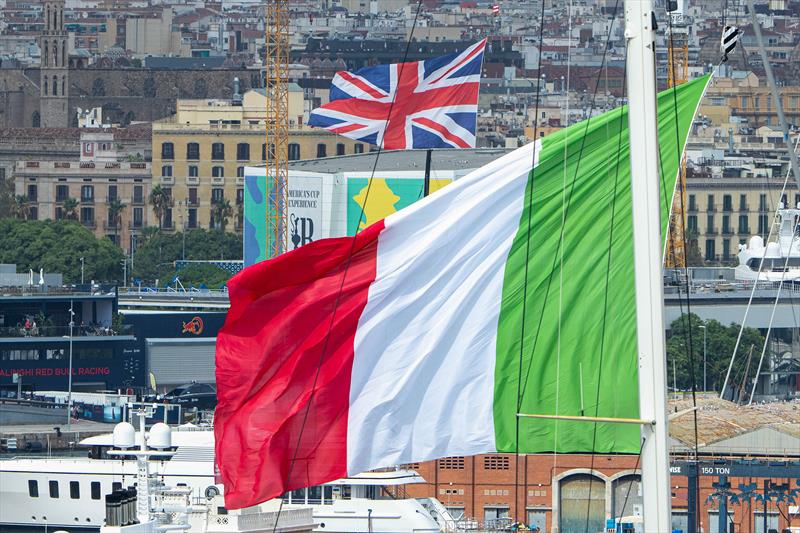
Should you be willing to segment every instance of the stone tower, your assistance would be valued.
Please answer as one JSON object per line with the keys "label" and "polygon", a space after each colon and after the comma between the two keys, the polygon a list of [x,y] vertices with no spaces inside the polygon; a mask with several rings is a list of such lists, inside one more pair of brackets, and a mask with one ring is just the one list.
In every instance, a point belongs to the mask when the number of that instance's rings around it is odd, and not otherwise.
{"label": "stone tower", "polygon": [[39,39],[39,45],[41,52],[40,83],[40,127],[61,128],[69,127],[70,121],[68,99],[69,82],[68,77],[68,35],[64,27],[64,14],[65,0],[47,0],[43,6],[44,30]]}

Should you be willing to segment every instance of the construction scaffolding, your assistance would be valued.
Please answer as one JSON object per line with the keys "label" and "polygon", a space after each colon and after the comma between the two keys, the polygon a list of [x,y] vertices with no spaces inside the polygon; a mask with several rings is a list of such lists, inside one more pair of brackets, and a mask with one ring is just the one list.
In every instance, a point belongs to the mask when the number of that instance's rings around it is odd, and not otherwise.
{"label": "construction scaffolding", "polygon": [[267,208],[267,245],[268,257],[276,257],[287,250],[288,218],[288,170],[289,104],[288,81],[289,49],[289,0],[268,0],[265,5],[265,32],[266,42],[265,63],[266,115],[266,144],[267,148],[266,169],[268,197]]}

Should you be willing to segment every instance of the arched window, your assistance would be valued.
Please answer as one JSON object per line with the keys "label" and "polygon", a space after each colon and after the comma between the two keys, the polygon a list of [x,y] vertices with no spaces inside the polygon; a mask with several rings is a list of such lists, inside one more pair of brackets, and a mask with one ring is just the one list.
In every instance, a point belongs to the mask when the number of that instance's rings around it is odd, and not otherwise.
{"label": "arched window", "polygon": [[288,160],[298,160],[301,158],[300,147],[299,143],[290,143],[288,146]]}
{"label": "arched window", "polygon": [[52,79],[52,92],[53,96],[58,96],[58,81],[57,76],[54,75]]}
{"label": "arched window", "polygon": [[[47,41],[44,41],[44,44],[42,60],[42,65],[43,67],[47,66],[49,59],[49,46]],[[49,11],[48,13],[48,19],[49,17]]]}
{"label": "arched window", "polygon": [[67,96],[66,85],[66,76],[62,76],[61,89],[62,96]]}
{"label": "arched window", "polygon": [[47,77],[45,77],[43,83],[43,93],[44,95],[48,95],[49,94],[48,89],[49,89],[48,85],[48,81]]}
{"label": "arched window", "polygon": [[575,474],[562,479],[559,484],[560,515],[559,520],[559,531],[603,531],[605,523],[605,482],[598,477],[588,474]]}
{"label": "arched window", "polygon": [[325,143],[318,143],[317,146],[317,158],[323,158],[327,156],[327,148]]}
{"label": "arched window", "polygon": [[171,142],[163,142],[162,145],[161,155],[162,159],[167,160],[174,160],[174,144]]}
{"label": "arched window", "polygon": [[195,142],[191,142],[187,144],[187,160],[194,161],[199,160],[200,156],[200,151],[199,144]]}
{"label": "arched window", "polygon": [[249,143],[237,143],[237,161],[249,161],[250,157],[250,147]]}
{"label": "arched window", "polygon": [[62,67],[67,65],[67,48],[65,43],[63,44],[62,45],[62,58],[61,65]]}
{"label": "arched window", "polygon": [[57,65],[58,57],[58,45],[57,41],[53,41],[52,46],[52,63],[51,61],[52,66],[59,66]]}
{"label": "arched window", "polygon": [[52,26],[51,15],[50,6],[48,5],[46,9],[46,29],[49,30],[53,27]]}
{"label": "arched window", "polygon": [[225,160],[225,155],[224,144],[219,142],[212,144],[212,160]]}

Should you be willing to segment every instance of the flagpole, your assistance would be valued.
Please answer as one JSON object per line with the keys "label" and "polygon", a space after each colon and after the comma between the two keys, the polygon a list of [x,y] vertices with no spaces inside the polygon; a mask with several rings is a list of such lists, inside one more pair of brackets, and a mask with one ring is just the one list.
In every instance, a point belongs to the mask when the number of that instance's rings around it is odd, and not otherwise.
{"label": "flagpole", "polygon": [[661,212],[659,198],[659,182],[655,72],[655,18],[651,0],[625,0],[625,36],[628,44],[627,63],[631,176],[632,191],[638,358],[639,418],[654,422],[641,425],[641,451],[643,506],[643,530],[649,532],[671,532],[671,502],[667,440],[666,372],[665,337],[663,311]]}
{"label": "flagpole", "polygon": [[424,182],[423,197],[427,197],[430,193],[430,183],[431,169],[432,149],[428,148],[426,151],[426,162],[425,167]]}

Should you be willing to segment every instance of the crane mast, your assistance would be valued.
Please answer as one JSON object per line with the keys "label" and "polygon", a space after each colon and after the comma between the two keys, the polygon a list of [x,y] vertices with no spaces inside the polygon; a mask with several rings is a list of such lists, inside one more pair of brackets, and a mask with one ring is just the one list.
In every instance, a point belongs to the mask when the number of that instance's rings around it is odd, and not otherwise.
{"label": "crane mast", "polygon": [[276,257],[287,250],[288,221],[288,161],[289,115],[288,69],[289,63],[289,0],[267,0],[265,7],[265,38],[266,44],[265,65],[266,113],[266,170],[268,197],[267,208],[267,251],[269,257]]}

